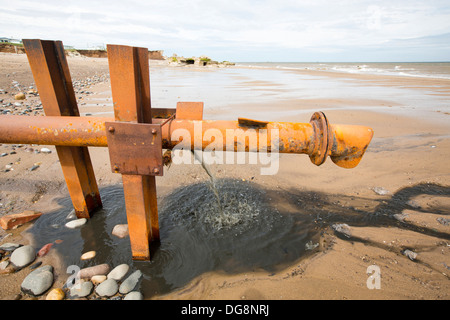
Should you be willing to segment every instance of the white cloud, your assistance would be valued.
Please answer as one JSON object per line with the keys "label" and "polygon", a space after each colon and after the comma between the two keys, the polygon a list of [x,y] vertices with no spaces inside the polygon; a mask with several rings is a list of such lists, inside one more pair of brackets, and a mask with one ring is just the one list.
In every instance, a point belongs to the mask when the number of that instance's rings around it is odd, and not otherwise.
{"label": "white cloud", "polygon": [[15,0],[12,5],[4,6],[0,14],[0,29],[7,37],[58,39],[69,45],[82,46],[95,42],[129,44],[157,49],[172,50],[182,54],[186,51],[193,52],[197,47],[200,55],[209,49],[217,53],[219,48],[237,52],[244,52],[254,48],[262,50],[270,46],[270,53],[277,47],[279,54],[288,50],[329,50],[338,51],[344,48],[365,49],[401,39],[418,39],[446,33],[450,31],[450,4],[446,1],[360,1],[346,0],[336,1],[318,0],[314,1],[284,0],[252,0],[206,1],[202,0],[140,1],[119,1],[97,2],[82,0],[74,2],[48,1],[38,2]]}

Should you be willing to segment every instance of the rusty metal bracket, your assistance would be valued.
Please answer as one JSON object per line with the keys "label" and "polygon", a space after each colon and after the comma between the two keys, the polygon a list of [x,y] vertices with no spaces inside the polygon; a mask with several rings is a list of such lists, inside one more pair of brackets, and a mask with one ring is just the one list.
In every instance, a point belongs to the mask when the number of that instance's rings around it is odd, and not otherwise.
{"label": "rusty metal bracket", "polygon": [[116,173],[135,175],[142,175],[163,176],[162,142],[161,125],[157,124],[146,124],[126,122],[106,122],[105,125],[109,152],[112,171]]}

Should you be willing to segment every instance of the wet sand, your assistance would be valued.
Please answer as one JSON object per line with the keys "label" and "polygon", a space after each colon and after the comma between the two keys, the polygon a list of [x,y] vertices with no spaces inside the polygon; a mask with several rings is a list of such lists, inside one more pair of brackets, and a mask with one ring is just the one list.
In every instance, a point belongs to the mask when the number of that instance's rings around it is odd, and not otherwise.
{"label": "wet sand", "polygon": [[[145,294],[147,299],[238,299],[268,299],[450,299],[450,226],[440,223],[437,218],[447,218],[450,213],[450,168],[448,161],[450,153],[450,80],[372,75],[359,75],[306,70],[302,71],[260,70],[236,67],[223,69],[213,68],[171,67],[151,62],[152,103],[154,107],[175,107],[176,101],[205,101],[204,119],[234,120],[239,116],[265,120],[308,122],[314,111],[324,111],[331,124],[355,124],[373,127],[375,135],[359,166],[350,170],[337,167],[329,158],[321,167],[314,166],[306,155],[280,155],[279,170],[276,175],[264,176],[260,174],[260,165],[211,165],[211,171],[217,179],[233,179],[265,190],[272,206],[284,215],[301,216],[310,229],[308,239],[319,246],[304,251],[293,261],[287,259],[270,269],[257,266],[243,268],[217,268],[198,274],[181,287],[159,294]],[[62,198],[67,199],[67,190],[56,154],[36,154],[27,152],[22,148],[16,149],[16,154],[0,158],[0,190],[1,214],[20,212],[27,209],[51,213],[58,209]],[[173,165],[157,178],[158,197],[162,204],[181,188],[191,188],[193,184],[207,183],[209,178],[200,165]],[[108,82],[101,82],[87,89],[94,94],[78,95],[81,114],[112,115],[112,105]],[[13,80],[30,86],[33,82],[25,56],[2,54],[0,89],[9,89]],[[111,173],[107,148],[89,148],[100,190],[121,186],[121,175]],[[73,80],[108,73],[107,59],[70,57],[68,61]],[[28,272],[23,270],[15,274],[0,276],[0,298],[7,299],[19,291],[20,282]],[[381,289],[369,289],[367,285],[369,266],[379,266],[381,277]],[[3,242],[35,241],[26,231],[27,225],[13,231]],[[343,222],[350,227],[350,238],[335,231],[332,226]],[[405,256],[404,249],[418,253],[414,261]],[[14,171],[4,172],[3,168],[12,161]],[[59,265],[56,249],[49,258]],[[39,162],[40,168],[31,172],[26,169]],[[54,286],[66,280],[62,271]],[[0,152],[7,152],[12,146],[1,145]],[[383,188],[387,194],[376,194],[376,188]],[[0,231],[2,237],[10,232]]]}

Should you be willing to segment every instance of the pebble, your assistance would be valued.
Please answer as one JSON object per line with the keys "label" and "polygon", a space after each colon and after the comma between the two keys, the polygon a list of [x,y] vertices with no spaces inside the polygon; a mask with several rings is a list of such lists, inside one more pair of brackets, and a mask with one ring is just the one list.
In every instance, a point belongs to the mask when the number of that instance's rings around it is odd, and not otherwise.
{"label": "pebble", "polygon": [[73,298],[80,298],[85,297],[91,294],[93,290],[94,286],[94,284],[90,281],[84,281],[82,282],[78,282],[72,286],[69,292],[70,296]]}
{"label": "pebble", "polygon": [[49,265],[44,266],[39,268],[33,271],[25,277],[21,285],[22,292],[36,296],[41,295],[49,289],[53,283],[53,267]]}
{"label": "pebble", "polygon": [[90,278],[96,275],[106,275],[109,273],[110,269],[109,265],[107,264],[102,264],[94,266],[85,268],[80,270],[79,274],[80,278]]}
{"label": "pebble", "polygon": [[7,251],[13,251],[21,246],[20,244],[12,243],[5,243],[0,246],[0,250]]}
{"label": "pebble", "polygon": [[390,193],[390,192],[382,187],[374,187],[373,190],[376,194],[381,195],[386,195]]}
{"label": "pebble", "polygon": [[96,252],[94,251],[89,251],[81,255],[80,259],[83,260],[88,260],[94,258],[96,256]]}
{"label": "pebble", "polygon": [[62,289],[58,288],[55,288],[51,290],[46,297],[46,300],[63,300],[65,297],[65,293]]}
{"label": "pebble", "polygon": [[87,222],[87,219],[85,218],[81,218],[79,219],[73,220],[66,223],[65,226],[72,229],[77,228],[83,225]]}
{"label": "pebble", "polygon": [[445,226],[450,226],[450,219],[448,218],[447,218],[440,217],[436,219],[439,223]]}
{"label": "pebble", "polygon": [[41,267],[42,261],[39,261],[35,263],[31,265],[30,265],[29,269],[32,270],[33,270],[39,267],[40,265]]}
{"label": "pebble", "polygon": [[33,247],[29,245],[25,245],[14,250],[10,258],[10,262],[15,266],[20,268],[26,266],[35,260],[36,256],[36,251]]}
{"label": "pebble", "polygon": [[406,256],[411,260],[414,261],[417,257],[417,253],[416,253],[412,251],[407,249],[408,250],[404,250],[403,253]]}
{"label": "pebble", "polygon": [[126,264],[123,264],[116,266],[107,276],[108,279],[113,279],[117,281],[121,281],[129,271],[129,266]]}
{"label": "pebble", "polygon": [[138,270],[134,272],[123,281],[119,288],[119,292],[122,294],[127,294],[135,289],[135,288],[142,276],[142,271]]}
{"label": "pebble", "polygon": [[97,285],[101,283],[107,279],[107,276],[105,275],[96,275],[90,278],[91,282],[95,285]]}
{"label": "pebble", "polygon": [[53,243],[49,243],[45,245],[38,251],[38,256],[41,257],[46,255],[50,250],[53,245]]}
{"label": "pebble", "polygon": [[39,169],[39,165],[33,165],[29,170],[29,171],[33,171],[37,169],[38,167]]}
{"label": "pebble", "polygon": [[105,296],[109,297],[115,295],[118,291],[119,287],[116,280],[112,279],[108,279],[99,284],[95,290],[95,291],[98,295],[103,297]]}
{"label": "pebble", "polygon": [[21,92],[17,94],[16,94],[14,98],[16,99],[14,100],[25,100],[26,98],[25,94]]}
{"label": "pebble", "polygon": [[335,231],[344,235],[349,238],[351,237],[351,232],[350,227],[346,224],[333,224],[332,227]]}
{"label": "pebble", "polygon": [[8,265],[9,265],[9,261],[5,260],[5,261],[0,262],[0,270],[5,270]]}
{"label": "pebble", "polygon": [[42,153],[51,153],[52,151],[50,149],[46,148],[41,148],[40,151]]}
{"label": "pebble", "polygon": [[138,291],[131,291],[125,296],[123,300],[143,300],[144,298],[142,294]]}
{"label": "pebble", "polygon": [[112,235],[116,236],[120,238],[123,238],[129,235],[128,224],[119,224],[115,226],[112,231]]}

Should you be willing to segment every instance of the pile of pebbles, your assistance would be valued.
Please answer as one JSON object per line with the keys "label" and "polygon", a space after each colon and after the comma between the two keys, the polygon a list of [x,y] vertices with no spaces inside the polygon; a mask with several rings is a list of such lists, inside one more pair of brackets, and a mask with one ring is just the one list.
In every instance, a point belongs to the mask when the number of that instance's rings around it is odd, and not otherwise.
{"label": "pile of pebbles", "polygon": [[[0,115],[44,115],[43,107],[39,97],[39,94],[34,84],[29,86],[21,84],[17,81],[13,80],[9,88],[0,88]],[[89,90],[91,86],[100,83],[107,82],[109,78],[107,74],[101,74],[99,75],[94,75],[82,80],[73,80],[72,82],[74,90],[78,103],[84,105],[83,99],[87,96],[94,94],[95,93]]]}
{"label": "pile of pebbles", "polygon": [[[132,270],[128,264],[120,264],[111,269],[108,264],[101,264],[81,269],[77,266],[69,266],[68,271],[72,270],[72,276],[69,276],[62,288],[52,288],[55,279],[54,268],[50,265],[43,265],[39,258],[44,256],[51,250],[53,243],[46,244],[38,252],[32,245],[23,245],[15,243],[5,243],[0,246],[0,276],[11,273],[17,272],[24,269],[29,272],[20,285],[20,293],[13,299],[34,299],[43,297],[47,300],[81,299],[84,300],[143,300],[144,298],[140,291],[136,290],[139,286],[143,273],[139,270]],[[91,251],[83,254],[80,258],[82,260],[88,260],[95,257],[95,251]]]}

